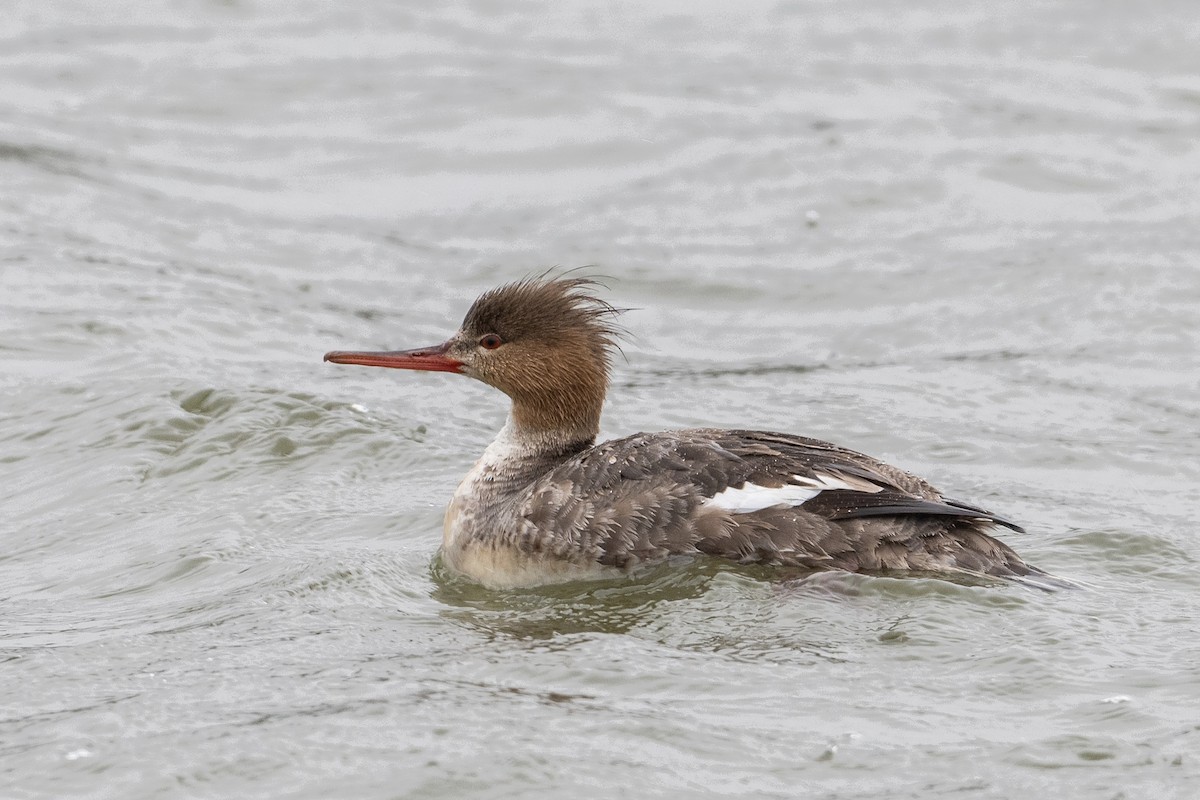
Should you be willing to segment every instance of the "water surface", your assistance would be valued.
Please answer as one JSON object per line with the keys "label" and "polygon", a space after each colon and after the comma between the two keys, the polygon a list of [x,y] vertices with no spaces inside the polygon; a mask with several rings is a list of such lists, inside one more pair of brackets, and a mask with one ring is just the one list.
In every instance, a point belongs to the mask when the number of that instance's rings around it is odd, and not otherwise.
{"label": "water surface", "polygon": [[[175,3],[131,9],[64,2],[18,3],[0,34],[0,549],[0,787],[11,797],[932,797],[1193,797],[1200,793],[1200,572],[1193,552],[1200,501],[1200,224],[1200,82],[1194,68],[1200,21],[1190,4],[883,2],[738,6],[467,4],[436,11],[377,3]],[[700,563],[654,571],[633,581],[495,594],[447,578],[434,558],[446,498],[504,419],[502,397],[463,378],[332,367],[319,361],[326,349],[417,346],[442,340],[480,290],[557,264],[605,274],[630,331],[604,422],[606,436],[674,426],[727,425],[786,430],[835,440],[926,475],[949,492],[1020,520],[1030,531],[1007,539],[1035,564],[1087,586],[1068,593],[836,574],[798,576]]]}

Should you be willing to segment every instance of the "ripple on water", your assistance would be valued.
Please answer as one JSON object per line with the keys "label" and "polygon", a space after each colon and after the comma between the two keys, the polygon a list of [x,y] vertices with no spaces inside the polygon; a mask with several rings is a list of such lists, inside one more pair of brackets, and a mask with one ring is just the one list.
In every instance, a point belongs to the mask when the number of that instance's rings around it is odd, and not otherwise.
{"label": "ripple on water", "polygon": [[228,480],[249,469],[261,470],[292,463],[324,452],[341,439],[353,433],[366,433],[369,429],[351,415],[335,413],[351,407],[347,404],[321,400],[309,394],[258,389],[240,390],[207,388],[190,391],[175,390],[169,397],[178,410],[173,415],[134,422],[126,431],[138,431],[142,440],[151,443],[163,458],[145,471],[145,480],[164,478],[184,472],[199,472],[193,479],[212,481]]}
{"label": "ripple on water", "polygon": [[[1021,4],[1018,14],[998,3],[689,4],[685,15],[652,3],[523,5],[142,3],[135,24],[123,6],[42,0],[7,14],[0,122],[0,509],[3,624],[0,628],[0,794],[65,797],[939,797],[1196,797],[1199,687],[1195,556],[1198,305],[1195,32],[1188,3],[1107,4],[1094,15],[1067,0]],[[878,454],[1029,524],[1029,536],[1005,538],[1036,563],[1087,585],[1083,591],[1053,593],[907,577],[790,574],[697,561],[614,582],[492,594],[448,579],[434,561],[446,496],[504,418],[503,404],[481,386],[447,377],[326,369],[319,354],[342,346],[422,345],[446,333],[479,290],[549,264],[599,264],[635,333],[604,423],[613,433],[712,424],[796,430]]]}

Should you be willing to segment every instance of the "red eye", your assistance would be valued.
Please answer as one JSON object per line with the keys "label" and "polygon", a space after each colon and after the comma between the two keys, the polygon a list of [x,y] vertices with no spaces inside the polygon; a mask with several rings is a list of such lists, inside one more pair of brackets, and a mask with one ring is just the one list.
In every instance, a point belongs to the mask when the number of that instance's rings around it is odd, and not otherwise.
{"label": "red eye", "polygon": [[493,350],[499,348],[504,343],[500,336],[493,334],[487,334],[480,339],[479,344],[482,347],[486,349]]}

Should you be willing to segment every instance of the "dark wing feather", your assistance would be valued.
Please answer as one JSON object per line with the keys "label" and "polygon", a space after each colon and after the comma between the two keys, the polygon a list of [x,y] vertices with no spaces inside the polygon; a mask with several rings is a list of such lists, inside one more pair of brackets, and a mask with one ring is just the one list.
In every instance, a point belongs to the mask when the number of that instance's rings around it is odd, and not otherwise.
{"label": "dark wing feather", "polygon": [[1020,525],[1000,516],[976,506],[964,502],[949,498],[944,498],[943,501],[946,505],[971,512],[978,516],[1008,528],[1018,533],[1026,533],[1026,530]]}
{"label": "dark wing feather", "polygon": [[823,491],[800,506],[806,511],[834,520],[879,516],[893,516],[910,514],[942,516],[986,520],[1023,533],[1023,528],[993,513],[965,504],[950,501],[936,502],[893,491],[883,490],[874,493],[837,489]]}

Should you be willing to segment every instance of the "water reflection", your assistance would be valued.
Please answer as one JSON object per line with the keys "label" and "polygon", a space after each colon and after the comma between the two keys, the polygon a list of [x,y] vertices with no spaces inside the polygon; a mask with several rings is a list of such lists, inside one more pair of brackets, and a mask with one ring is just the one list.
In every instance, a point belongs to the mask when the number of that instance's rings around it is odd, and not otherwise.
{"label": "water reflection", "polygon": [[492,591],[449,573],[439,555],[430,567],[436,585],[431,597],[447,606],[445,617],[489,635],[538,640],[576,633],[626,633],[658,615],[663,605],[702,597],[714,577],[729,568],[707,559],[678,559],[618,580],[574,582],[520,590]]}

